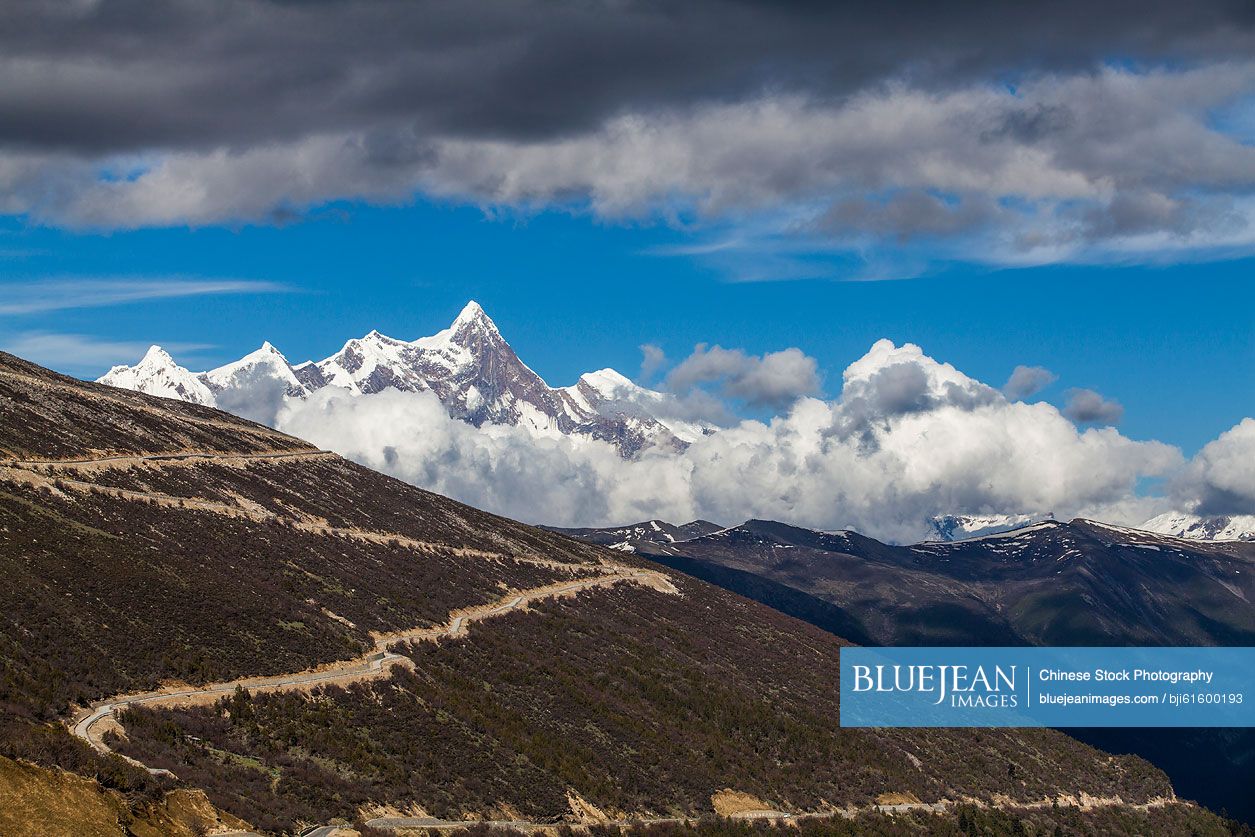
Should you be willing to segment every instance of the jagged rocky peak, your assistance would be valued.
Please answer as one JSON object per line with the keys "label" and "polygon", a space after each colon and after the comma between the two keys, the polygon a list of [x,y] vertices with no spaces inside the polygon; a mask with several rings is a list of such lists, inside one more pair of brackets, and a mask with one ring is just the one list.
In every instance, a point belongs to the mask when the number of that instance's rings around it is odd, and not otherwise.
{"label": "jagged rocky peak", "polygon": [[500,337],[500,333],[495,323],[476,301],[472,300],[467,303],[454,321],[451,327],[455,335],[466,334],[479,334]]}

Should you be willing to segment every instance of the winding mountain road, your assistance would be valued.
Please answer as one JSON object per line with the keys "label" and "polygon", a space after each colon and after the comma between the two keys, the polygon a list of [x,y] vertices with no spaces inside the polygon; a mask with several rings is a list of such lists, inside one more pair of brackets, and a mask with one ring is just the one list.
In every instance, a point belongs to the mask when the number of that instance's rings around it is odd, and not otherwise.
{"label": "winding mountain road", "polygon": [[[118,696],[96,704],[78,715],[71,728],[72,733],[101,753],[113,752],[103,739],[102,723],[109,719],[116,725],[118,712],[130,706],[174,707],[210,702],[242,688],[254,692],[273,692],[304,689],[322,685],[342,685],[385,677],[394,666],[414,667],[409,657],[389,651],[391,646],[406,642],[433,642],[445,638],[457,638],[466,635],[468,623],[497,617],[525,607],[531,602],[568,595],[584,590],[624,583],[635,583],[673,594],[679,593],[664,574],[652,570],[606,565],[603,574],[513,592],[494,603],[455,611],[444,625],[375,635],[374,650],[355,659],[331,664],[318,669],[272,676],[239,679],[197,687],[151,691]],[[154,773],[169,772],[148,767],[123,755],[129,761]]]}
{"label": "winding mountain road", "polygon": [[65,467],[92,466],[102,464],[139,464],[147,462],[180,461],[200,459],[223,461],[237,461],[244,462],[256,460],[315,457],[339,457],[331,451],[312,448],[308,449],[243,453],[194,451],[155,454],[123,454],[93,458],[54,460],[10,460],[12,466],[26,469],[40,466]]}
{"label": "winding mountain road", "polygon": [[283,459],[341,458],[333,452],[313,448],[294,451],[268,451],[249,453],[186,451],[170,453],[124,454],[86,459],[44,460],[0,460],[0,476],[15,477],[35,485],[52,483],[62,488],[100,493],[126,500],[155,503],[166,507],[204,511],[228,517],[264,521],[280,521],[302,532],[405,547],[421,551],[445,550],[459,556],[509,561],[559,570],[597,568],[596,564],[577,564],[536,555],[507,553],[419,540],[399,533],[375,531],[332,525],[324,521],[304,519],[284,515],[254,503],[243,504],[116,487],[53,475],[51,468],[89,469],[98,466],[128,466],[159,462],[206,460],[223,463],[246,464],[255,461]]}
{"label": "winding mountain road", "polygon": [[[798,824],[805,821],[840,818],[851,819],[870,813],[896,814],[925,813],[939,814],[967,802],[944,799],[933,803],[918,802],[886,804],[876,803],[830,810],[793,813],[769,809],[740,811],[726,816],[729,820],[768,822],[779,824]],[[430,817],[390,817],[368,819],[365,825],[383,830],[402,831],[449,831],[484,825],[493,828],[506,828],[526,832],[552,830],[556,824],[516,820],[451,821]],[[1118,798],[1110,799],[1086,798],[1080,801],[1064,799],[1056,800],[1048,799],[993,807],[1033,809],[1049,808],[1057,802],[1083,808],[1099,808],[1115,806],[1146,809],[1163,807],[1170,804],[1192,805],[1175,799],[1152,800],[1142,804],[1129,804]],[[658,817],[644,816],[608,820],[605,824],[615,826],[693,825],[702,819],[696,816]]]}

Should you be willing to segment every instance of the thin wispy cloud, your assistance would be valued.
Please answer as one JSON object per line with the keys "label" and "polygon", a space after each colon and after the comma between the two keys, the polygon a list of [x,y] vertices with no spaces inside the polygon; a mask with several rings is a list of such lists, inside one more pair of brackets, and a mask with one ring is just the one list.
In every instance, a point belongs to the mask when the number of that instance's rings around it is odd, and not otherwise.
{"label": "thin wispy cloud", "polygon": [[145,301],[213,295],[244,294],[265,294],[289,292],[291,288],[278,283],[252,280],[165,278],[92,278],[76,277],[7,282],[3,286],[3,299],[0,303],[0,315],[24,315],[72,309],[104,307]]}

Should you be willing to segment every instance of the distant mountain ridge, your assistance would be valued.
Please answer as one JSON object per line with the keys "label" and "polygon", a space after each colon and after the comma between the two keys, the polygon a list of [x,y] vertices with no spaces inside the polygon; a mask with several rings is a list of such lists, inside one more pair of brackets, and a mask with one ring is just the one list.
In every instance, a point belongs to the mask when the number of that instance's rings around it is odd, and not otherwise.
{"label": "distant mountain ridge", "polygon": [[931,518],[929,522],[937,537],[928,539],[949,542],[1012,530],[1053,518],[1053,514],[1042,515],[1028,514],[1008,515],[941,515]]}
{"label": "distant mountain ridge", "polygon": [[1043,645],[1150,644],[1178,645],[1247,644],[1255,641],[1255,544],[1228,542],[1209,543],[1079,519],[1068,522],[1044,519],[1017,528],[954,541],[891,545],[852,531],[820,531],[767,520],[750,520],[732,528],[711,528],[683,539],[674,535],[703,522],[676,527],[661,521],[601,529],[554,529],[579,539],[647,556],[756,598],[732,576],[745,573],[822,601],[839,611],[841,635],[869,644],[1026,644]]}
{"label": "distant mountain ridge", "polygon": [[644,522],[611,528],[576,528],[540,527],[600,545],[627,552],[634,552],[643,546],[678,543],[720,531],[726,527],[704,520],[696,520],[679,526],[655,518]]}
{"label": "distant mountain ridge", "polygon": [[[1209,541],[1255,541],[1255,515],[1202,516],[1177,511],[1157,515],[1133,528],[1137,530],[1192,540]],[[929,522],[936,535],[931,541],[952,542],[1015,530],[1032,524],[1055,519],[1052,513],[1041,514],[995,515],[942,515],[931,518]]]}
{"label": "distant mountain ridge", "polygon": [[166,351],[154,345],[136,366],[116,365],[97,382],[228,410],[259,388],[300,399],[328,386],[339,387],[358,395],[390,390],[434,393],[454,417],[475,425],[509,425],[521,427],[537,436],[584,437],[609,442],[627,459],[652,445],[679,451],[710,430],[707,425],[669,416],[670,395],[639,386],[611,368],[583,374],[571,387],[551,387],[519,358],[481,306],[471,300],[447,329],[412,341],[394,339],[375,331],[346,342],[340,351],[323,360],[293,364],[269,342],[239,360],[199,374],[178,365]]}
{"label": "distant mountain ridge", "polygon": [[1138,528],[1158,533],[1196,540],[1227,541],[1255,541],[1255,515],[1202,516],[1179,512],[1168,512],[1146,521]]}

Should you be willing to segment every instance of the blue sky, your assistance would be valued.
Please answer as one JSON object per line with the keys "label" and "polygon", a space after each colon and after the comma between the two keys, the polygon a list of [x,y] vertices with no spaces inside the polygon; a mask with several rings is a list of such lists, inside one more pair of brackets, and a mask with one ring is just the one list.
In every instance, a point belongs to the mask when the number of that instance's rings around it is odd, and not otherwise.
{"label": "blue sky", "polygon": [[106,0],[95,4],[33,4],[0,30],[10,83],[0,87],[0,345],[77,375],[94,376],[159,342],[193,370],[233,360],[268,339],[295,361],[324,357],[373,328],[406,339],[440,330],[470,298],[484,305],[523,358],[554,385],[606,365],[634,375],[643,343],[659,345],[678,363],[700,342],[758,354],[795,346],[815,359],[835,397],[842,370],[881,338],[911,342],[974,378],[999,387],[1018,364],[1048,368],[1058,379],[1037,396],[1062,407],[1071,389],[1093,390],[1069,417],[1112,417],[1124,405],[1121,433],[1177,444],[1189,455],[1255,411],[1255,20],[1226,0],[1148,4],[1138,12],[1086,2],[929,4],[794,4],[738,0],[590,3],[560,0],[273,3],[175,4],[154,17]]}
{"label": "blue sky", "polygon": [[828,396],[839,392],[841,370],[880,337],[919,343],[928,354],[998,387],[1017,364],[1045,366],[1060,378],[1038,396],[1060,404],[1068,387],[1090,387],[1126,406],[1121,431],[1133,438],[1156,438],[1182,447],[1187,455],[1255,410],[1255,260],[1249,258],[1167,265],[990,267],[938,262],[922,277],[859,282],[849,260],[815,256],[812,263],[824,278],[740,282],[728,267],[685,249],[698,236],[674,224],[602,221],[586,212],[487,213],[472,206],[422,201],[390,208],[337,202],[290,224],[243,224],[122,231],[68,231],[11,218],[0,229],[0,261],[10,300],[25,295],[33,284],[77,278],[244,282],[241,291],[98,306],[0,314],[0,345],[29,345],[31,335],[80,335],[84,346],[73,359],[52,351],[43,360],[74,375],[95,376],[112,363],[134,362],[149,341],[170,346],[177,359],[196,370],[232,360],[269,339],[294,361],[330,355],[347,339],[372,329],[407,340],[442,329],[470,297],[483,303],[522,358],[553,384],[569,384],[582,372],[609,365],[635,377],[642,343],[656,343],[677,361],[702,341],[759,353],[796,345],[819,361]]}

